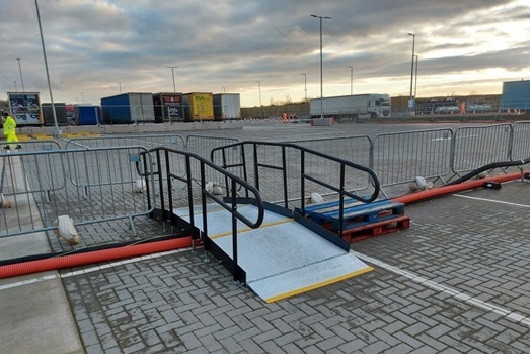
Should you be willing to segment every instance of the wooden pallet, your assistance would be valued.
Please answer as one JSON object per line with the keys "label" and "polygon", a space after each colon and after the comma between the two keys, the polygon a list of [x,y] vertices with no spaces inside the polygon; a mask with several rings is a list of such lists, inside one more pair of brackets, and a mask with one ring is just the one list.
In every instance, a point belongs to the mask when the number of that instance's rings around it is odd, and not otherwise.
{"label": "wooden pallet", "polygon": [[409,228],[410,224],[410,220],[408,216],[402,215],[402,216],[391,219],[388,220],[348,229],[348,230],[343,231],[343,238],[350,242],[356,242],[364,239],[378,236],[400,231]]}
{"label": "wooden pallet", "polygon": [[[342,225],[342,234],[344,238],[351,242],[357,241],[368,237],[372,237],[402,230],[409,227],[410,222],[408,217],[404,215],[404,204],[388,200],[384,200],[371,203],[364,203],[351,199],[345,199]],[[338,232],[339,228],[339,210],[338,200],[326,202],[310,205],[306,207],[306,213],[309,219],[332,232]]]}

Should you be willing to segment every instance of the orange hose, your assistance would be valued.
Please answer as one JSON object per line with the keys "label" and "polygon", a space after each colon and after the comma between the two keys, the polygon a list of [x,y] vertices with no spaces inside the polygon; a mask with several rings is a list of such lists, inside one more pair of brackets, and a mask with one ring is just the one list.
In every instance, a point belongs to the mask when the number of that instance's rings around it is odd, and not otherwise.
{"label": "orange hose", "polygon": [[484,185],[484,183],[490,182],[497,183],[503,183],[521,178],[522,174],[520,171],[515,173],[498,175],[478,180],[469,181],[454,185],[436,188],[437,189],[427,190],[391,199],[394,201],[406,204],[412,203],[440,196],[447,194],[480,187]]}
{"label": "orange hose", "polygon": [[188,247],[192,245],[192,237],[184,237],[173,239],[139,244],[75,254],[61,257],[27,262],[2,266],[0,268],[0,278],[5,278],[41,272],[82,266],[97,263],[135,257],[146,254]]}

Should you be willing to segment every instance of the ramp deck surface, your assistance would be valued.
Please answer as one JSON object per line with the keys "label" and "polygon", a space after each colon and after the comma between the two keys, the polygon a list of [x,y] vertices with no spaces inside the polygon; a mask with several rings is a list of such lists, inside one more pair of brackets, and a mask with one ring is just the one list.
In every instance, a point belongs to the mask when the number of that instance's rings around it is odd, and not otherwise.
{"label": "ramp deck surface", "polygon": [[[352,277],[373,270],[351,253],[329,242],[316,233],[311,231],[287,217],[269,210],[265,210],[264,220],[261,227],[257,229],[251,229],[242,223],[238,221],[238,263],[246,273],[247,285],[263,300],[268,303],[278,301],[300,293]],[[208,206],[208,223],[207,227],[210,238],[232,258],[232,242],[231,219],[230,213],[221,207]],[[250,220],[257,216],[257,207],[250,205],[238,206],[238,211]],[[189,214],[187,209],[177,209],[173,211],[185,221],[189,221]],[[204,230],[201,214],[195,214],[197,228]]]}

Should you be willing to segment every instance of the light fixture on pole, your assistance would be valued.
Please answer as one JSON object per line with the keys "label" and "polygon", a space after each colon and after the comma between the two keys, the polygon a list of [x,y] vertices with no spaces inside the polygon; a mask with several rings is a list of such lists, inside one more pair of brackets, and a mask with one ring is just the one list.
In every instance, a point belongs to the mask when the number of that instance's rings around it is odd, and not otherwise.
{"label": "light fixture on pole", "polygon": [[176,92],[175,86],[174,69],[179,67],[175,66],[168,66],[166,67],[171,69],[173,84],[173,92]]}
{"label": "light fixture on pole", "polygon": [[323,83],[322,64],[322,20],[325,19],[331,19],[331,17],[325,16],[319,16],[312,14],[309,16],[314,17],[319,19],[320,27],[320,102],[321,114],[321,118],[323,118]]}
{"label": "light fixture on pole", "polygon": [[351,69],[351,93],[349,94],[353,95],[353,69],[355,69],[351,66],[349,66],[347,67]]}
{"label": "light fixture on pole", "polygon": [[409,101],[408,105],[409,107],[409,111],[412,112],[414,108],[413,99],[413,91],[412,91],[414,68],[414,52],[415,38],[415,34],[413,33],[408,33],[408,35],[412,36],[412,48],[411,67],[410,86],[409,97]]}
{"label": "light fixture on pole", "polygon": [[52,92],[51,83],[48,65],[45,45],[40,14],[39,6],[38,5],[37,0],[34,0],[36,11],[40,32],[43,51],[48,83],[50,95],[52,109],[54,120],[54,129],[53,134],[55,138],[58,138],[62,131],[59,129],[56,110]]}
{"label": "light fixture on pole", "polygon": [[22,88],[22,92],[25,92],[24,84],[23,79],[21,68],[21,66],[20,62],[21,58],[16,58],[16,59],[18,63],[18,65],[20,76]]}

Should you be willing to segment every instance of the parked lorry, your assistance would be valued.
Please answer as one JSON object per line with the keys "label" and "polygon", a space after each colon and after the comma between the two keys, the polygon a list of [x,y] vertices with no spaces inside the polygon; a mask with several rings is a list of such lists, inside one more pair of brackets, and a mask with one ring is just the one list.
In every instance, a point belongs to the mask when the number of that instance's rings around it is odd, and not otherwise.
{"label": "parked lorry", "polygon": [[214,115],[215,119],[218,120],[240,118],[240,93],[218,93],[213,95]]}
{"label": "parked lorry", "polygon": [[320,117],[340,119],[361,119],[390,117],[390,97],[388,94],[368,93],[366,94],[347,95],[323,97],[322,100],[318,98],[310,100],[310,115],[314,118]]}
{"label": "parked lorry", "polygon": [[209,92],[192,92],[183,94],[184,118],[185,121],[193,121],[214,120],[213,103],[213,93]]}

